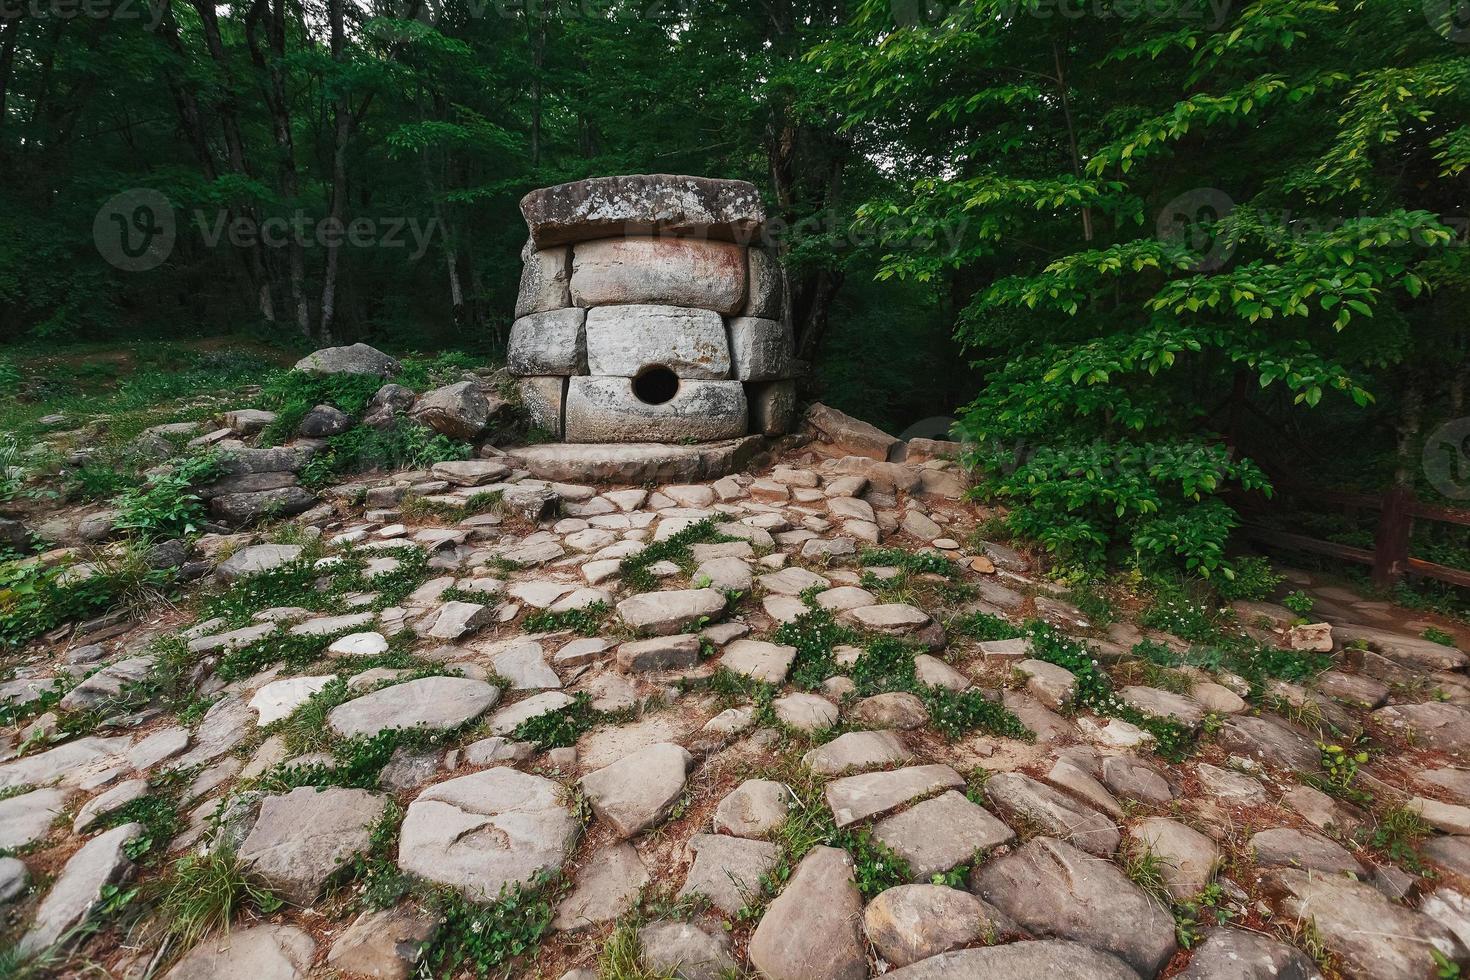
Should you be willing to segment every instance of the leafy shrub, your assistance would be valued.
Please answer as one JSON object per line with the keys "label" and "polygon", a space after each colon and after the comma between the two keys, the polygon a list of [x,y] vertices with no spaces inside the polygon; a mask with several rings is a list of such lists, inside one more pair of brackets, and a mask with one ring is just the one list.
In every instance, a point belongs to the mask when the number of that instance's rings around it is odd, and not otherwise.
{"label": "leafy shrub", "polygon": [[203,500],[194,492],[194,487],[210,482],[219,472],[218,454],[204,454],[177,462],[168,474],[156,477],[143,487],[127,491],[116,500],[117,514],[114,527],[133,534],[145,541],[165,540],[193,535],[201,528],[205,513]]}
{"label": "leafy shrub", "polygon": [[691,545],[702,543],[715,543],[738,540],[723,534],[717,530],[718,523],[715,518],[708,518],[688,526],[661,542],[653,542],[636,554],[622,560],[619,571],[622,581],[633,591],[648,591],[657,587],[657,580],[647,571],[650,566],[661,561],[672,561],[687,573],[693,570]]}
{"label": "leafy shrub", "polygon": [[358,426],[328,440],[327,450],[313,457],[302,470],[301,479],[304,486],[315,487],[328,485],[341,475],[379,470],[428,469],[433,463],[469,459],[472,447],[467,443],[451,439],[415,422],[400,419],[386,429]]}
{"label": "leafy shrub", "polygon": [[866,548],[861,552],[860,561],[863,566],[890,567],[897,567],[909,572],[921,574],[926,573],[952,578],[960,575],[960,569],[955,563],[943,555],[932,552],[912,552],[897,548]]}
{"label": "leafy shrub", "polygon": [[276,418],[262,434],[262,443],[268,445],[287,441],[295,434],[305,416],[318,405],[330,405],[351,416],[360,416],[371,399],[384,384],[380,378],[364,375],[340,374],[317,376],[292,370],[267,383],[256,403],[258,407],[276,412]]}
{"label": "leafy shrub", "polygon": [[0,648],[20,646],[60,625],[105,612],[124,593],[142,586],[161,588],[166,584],[166,574],[149,570],[100,568],[87,578],[68,575],[66,566],[46,566],[37,561],[0,561]]}
{"label": "leafy shrub", "polygon": [[423,956],[423,966],[433,976],[455,976],[464,971],[483,977],[536,948],[549,930],[554,916],[552,901],[555,892],[551,876],[541,875],[529,886],[505,886],[494,902],[487,904],[471,903],[456,892],[446,889],[435,893],[431,908],[441,925]]}
{"label": "leafy shrub", "polygon": [[457,351],[447,351],[430,358],[411,356],[402,359],[402,371],[393,381],[417,392],[453,383],[480,365],[480,361],[471,355]]}
{"label": "leafy shrub", "polygon": [[992,641],[1016,638],[1024,635],[1024,631],[1000,617],[977,611],[951,623],[946,627],[949,632],[967,636],[980,641]]}
{"label": "leafy shrub", "polygon": [[1222,599],[1228,602],[1240,600],[1249,601],[1258,601],[1266,599],[1285,578],[1276,574],[1267,560],[1259,556],[1247,556],[1234,560],[1234,577],[1221,576],[1214,581],[1216,591]]}
{"label": "leafy shrub", "polygon": [[1310,614],[1315,605],[1315,600],[1305,592],[1298,590],[1287,595],[1281,601],[1282,605],[1299,616],[1305,617]]}
{"label": "leafy shrub", "polygon": [[812,690],[820,686],[823,681],[839,672],[833,653],[834,646],[850,642],[856,637],[851,631],[839,625],[830,611],[810,605],[807,610],[794,620],[782,624],[774,633],[773,643],[795,647],[796,652],[789,675],[793,685],[806,690]]}
{"label": "leafy shrub", "polygon": [[513,740],[533,743],[540,750],[573,746],[581,737],[601,720],[602,714],[592,707],[590,695],[583,692],[575,696],[573,703],[555,711],[544,713],[522,722],[512,733]]}
{"label": "leafy shrub", "polygon": [[611,613],[606,603],[598,601],[582,609],[575,609],[558,612],[540,611],[527,616],[521,625],[524,631],[530,633],[549,633],[569,630],[586,637],[596,636]]}
{"label": "leafy shrub", "polygon": [[139,487],[141,481],[135,476],[110,466],[94,463],[87,463],[68,473],[65,482],[65,495],[70,500],[91,501],[108,500]]}

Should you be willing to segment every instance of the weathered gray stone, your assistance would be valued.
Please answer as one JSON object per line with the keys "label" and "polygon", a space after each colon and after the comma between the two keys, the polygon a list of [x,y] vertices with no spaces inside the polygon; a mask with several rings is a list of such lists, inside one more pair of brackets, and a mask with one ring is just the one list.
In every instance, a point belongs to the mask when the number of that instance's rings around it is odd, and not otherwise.
{"label": "weathered gray stone", "polygon": [[923,882],[972,860],[975,855],[1016,839],[1014,832],[1002,822],[959,792],[951,790],[933,799],[922,802],[903,812],[878,821],[873,828],[873,836],[894,851],[908,863],[914,882]]}
{"label": "weathered gray stone", "polygon": [[1236,716],[1226,720],[1217,736],[1218,743],[1227,751],[1258,759],[1283,768],[1305,773],[1320,772],[1321,754],[1314,741],[1305,734],[1278,720],[1269,720],[1265,717]]}
{"label": "weathered gray stone", "polygon": [[1177,821],[1164,818],[1145,818],[1128,828],[1127,833],[1135,848],[1143,849],[1157,858],[1166,889],[1179,902],[1187,901],[1200,893],[1208,885],[1221,859],[1221,853],[1217,845],[1209,838]]}
{"label": "weathered gray stone", "polygon": [[527,222],[535,249],[590,240],[631,235],[683,235],[746,243],[757,240],[765,224],[765,210],[757,188],[747,182],[672,175],[633,175],[589,179],[533,191],[521,201],[521,211]]}
{"label": "weathered gray stone", "polygon": [[928,884],[909,884],[888,889],[876,896],[864,910],[863,919],[866,936],[880,955],[893,967],[904,967],[947,951],[973,944],[998,931],[985,903],[969,893],[952,888]]}
{"label": "weathered gray stone", "polygon": [[572,302],[579,307],[609,307],[642,304],[699,308],[725,314],[736,314],[745,305],[747,265],[745,248],[731,243],[693,239],[634,237],[604,239],[579,244],[573,249],[571,288]]}
{"label": "weathered gray stone", "polygon": [[784,724],[806,731],[814,731],[831,727],[838,721],[839,711],[836,705],[817,695],[798,692],[773,700],[772,707],[778,720]]}
{"label": "weathered gray stone", "polygon": [[565,429],[567,442],[584,443],[678,440],[713,441],[736,438],[746,433],[748,416],[744,387],[736,381],[682,381],[671,399],[655,405],[638,399],[631,378],[577,377],[569,380],[565,411]]}
{"label": "weathered gray stone", "polygon": [[433,479],[446,481],[460,487],[478,487],[507,478],[511,473],[511,467],[498,460],[460,460],[435,463],[430,469],[430,475]]}
{"label": "weathered gray stone", "polygon": [[1114,822],[1101,813],[1072,798],[1021,773],[999,773],[989,779],[986,785],[986,795],[1002,813],[1017,819],[1025,819],[1087,851],[1106,858],[1115,852],[1121,839]]}
{"label": "weathered gray stone", "polygon": [[574,702],[572,697],[560,691],[548,691],[519,701],[492,714],[488,720],[487,727],[495,735],[510,735],[524,722],[536,717],[565,708]]}
{"label": "weathered gray stone", "polygon": [[1139,974],[1117,958],[1079,943],[1055,940],[1015,942],[1003,945],[944,953],[884,975],[887,980],[1036,980],[1040,978],[1075,978],[1089,980],[1138,980]]}
{"label": "weathered gray stone", "polygon": [[0,857],[0,906],[7,904],[22,894],[29,884],[29,873],[24,862],[16,857]]}
{"label": "weathered gray stone", "polygon": [[1006,914],[1032,935],[1074,940],[1116,956],[1144,976],[1155,976],[1177,951],[1173,918],[1110,863],[1050,837],[1037,837],[1012,853],[971,872],[971,890]]}
{"label": "weathered gray stone", "polygon": [[483,434],[492,422],[508,405],[504,399],[488,391],[479,381],[463,381],[428,392],[421,397],[412,411],[413,418],[440,433],[457,439],[474,440]]}
{"label": "weathered gray stone", "polygon": [[98,821],[146,795],[148,791],[148,782],[144,779],[133,779],[116,784],[89,800],[78,812],[73,822],[73,831],[77,833],[85,833],[91,830]]}
{"label": "weathered gray stone", "polygon": [[46,837],[52,826],[61,816],[71,794],[62,789],[42,788],[0,801],[0,850],[18,850]]}
{"label": "weathered gray stone", "polygon": [[1451,703],[1430,702],[1421,704],[1392,705],[1375,711],[1372,718],[1386,727],[1413,734],[1419,745],[1461,755],[1470,750],[1470,709]]}
{"label": "weathered gray stone", "polygon": [[742,311],[743,316],[781,320],[784,307],[785,277],[779,258],[772,253],[759,248],[751,248],[748,253],[748,294],[746,304]]}
{"label": "weathered gray stone", "polygon": [[15,950],[23,957],[33,956],[58,942],[73,927],[81,923],[101,901],[103,887],[123,881],[132,874],[133,864],[124,851],[125,845],[144,832],[141,824],[129,823],[110,830],[88,841],[68,859],[59,876],[37,908],[32,927],[22,936]]}
{"label": "weathered gray stone", "polygon": [[738,837],[753,838],[765,837],[785,823],[789,813],[789,805],[793,799],[791,792],[784,784],[772,780],[752,779],[744,782],[729,794],[717,805],[713,818],[713,831]]}
{"label": "weathered gray stone", "polygon": [[865,457],[879,461],[887,461],[890,451],[899,441],[896,437],[890,436],[875,427],[822,404],[815,402],[808,411],[805,422],[814,432],[818,441],[829,445],[849,456]]}
{"label": "weathered gray stone", "polygon": [[1146,762],[1133,756],[1124,755],[1108,757],[1103,763],[1103,781],[1112,792],[1125,799],[1160,805],[1169,803],[1175,797],[1172,788],[1167,780]]}
{"label": "weathered gray stone", "polygon": [[1453,961],[1466,963],[1466,950],[1449,929],[1426,915],[1390,901],[1370,885],[1344,877],[1283,867],[1266,872],[1260,885],[1269,905],[1286,922],[1311,923],[1345,975],[1385,980],[1419,980],[1433,972],[1432,948]]}
{"label": "weathered gray stone", "polygon": [[302,555],[303,547],[296,545],[285,545],[263,544],[243,548],[221,563],[216,569],[216,574],[223,582],[230,582],[242,577],[274,569],[295,561]]}
{"label": "weathered gray stone", "polygon": [[578,822],[564,804],[562,787],[551,780],[500,767],[452,779],[426,789],[410,804],[401,829],[397,864],[408,873],[453,887],[471,901],[493,902],[505,885],[530,882],[539,872],[560,870],[578,830]]}
{"label": "weathered gray stone", "polygon": [[[358,974],[383,980],[407,980],[421,958],[424,946],[437,932],[438,925],[434,918],[408,903],[387,909],[364,912],[336,938],[327,957],[327,965],[345,973]],[[254,974],[241,980],[266,980],[271,974]]]}
{"label": "weathered gray stone", "polygon": [[796,648],[762,641],[741,639],[731,643],[726,647],[720,660],[720,666],[725,669],[762,682],[779,686],[783,684],[796,655]]}
{"label": "weathered gray stone", "polygon": [[1211,931],[1203,942],[1195,948],[1187,968],[1177,976],[1182,980],[1320,980],[1321,975],[1315,963],[1303,952],[1270,936],[1238,929],[1220,928]]}
{"label": "weathered gray stone", "polygon": [[211,515],[223,523],[236,527],[250,526],[264,520],[278,519],[303,513],[316,505],[318,501],[316,495],[300,486],[290,486],[279,489],[252,493],[235,493],[216,496],[209,504]]}
{"label": "weathered gray stone", "polygon": [[528,415],[533,426],[555,439],[563,438],[563,411],[568,380],[560,376],[522,378],[517,385],[521,403]]}
{"label": "weathered gray stone", "polygon": [[694,760],[686,750],[674,743],[660,743],[647,747],[582,778],[581,785],[597,817],[607,822],[620,840],[630,838],[661,821],[668,813],[683,791],[687,772]]}
{"label": "weathered gray stone", "polygon": [[860,928],[862,901],[854,879],[852,859],[845,851],[819,845],[808,853],[781,894],[771,902],[751,938],[748,950],[749,962],[768,980],[865,980],[868,972]]}
{"label": "weathered gray stone", "polygon": [[365,344],[358,343],[349,346],[328,348],[317,351],[301,360],[292,369],[314,375],[355,374],[387,378],[397,375],[402,369],[402,365],[395,359]]}
{"label": "weathered gray stone", "polygon": [[444,677],[425,677],[388,687],[337,706],[328,714],[328,723],[334,732],[344,737],[371,736],[382,730],[420,728],[443,730],[456,728],[481,715],[498,701],[500,692],[498,688],[485,682],[468,678]]}
{"label": "weathered gray stone", "polygon": [[0,789],[22,786],[43,785],[59,780],[65,785],[76,785],[78,777],[120,761],[130,742],[127,737],[111,738],[88,737],[61,744],[53,748],[0,764]]}
{"label": "weathered gray stone", "polygon": [[342,434],[352,427],[353,421],[351,417],[334,406],[324,404],[316,406],[307,413],[298,426],[298,434],[306,438],[323,439]]}
{"label": "weathered gray stone", "polygon": [[1192,698],[1167,691],[1143,686],[1127,686],[1119,692],[1124,702],[1149,716],[1170,719],[1188,725],[1196,725],[1204,719],[1205,709]]}
{"label": "weathered gray stone", "polygon": [[698,663],[700,656],[700,640],[696,634],[680,634],[675,636],[659,637],[620,644],[615,655],[619,669],[628,672],[645,672],[688,668]]}
{"label": "weathered gray stone", "polygon": [[846,733],[806,753],[803,757],[804,764],[820,775],[837,775],[852,771],[863,771],[912,762],[913,757],[897,734],[890,731],[859,731]]}
{"label": "weathered gray stone", "polygon": [[593,375],[635,378],[647,368],[657,366],[666,368],[682,379],[705,380],[728,380],[731,370],[731,354],[722,317],[710,310],[678,306],[626,305],[595,308],[586,313],[586,339],[587,371]]}
{"label": "weathered gray stone", "polygon": [[571,249],[565,246],[530,251],[524,262],[515,312],[517,319],[533,314],[570,307]]}
{"label": "weathered gray stone", "polygon": [[642,890],[650,881],[648,870],[634,848],[625,842],[604,847],[589,857],[578,876],[575,887],[558,905],[553,927],[560,931],[574,931],[613,920],[633,906]]}
{"label": "weathered gray stone", "polygon": [[675,980],[721,980],[739,974],[739,964],[732,954],[730,939],[722,932],[709,931],[685,922],[654,922],[637,930],[641,961],[654,975],[671,977]]}
{"label": "weathered gray stone", "polygon": [[1334,875],[1344,874],[1363,875],[1362,867],[1345,848],[1326,837],[1292,828],[1277,828],[1259,832],[1252,837],[1250,843],[1258,864],[1265,866],[1293,867]]}
{"label": "weathered gray stone", "polygon": [[726,605],[726,597],[717,590],[707,588],[645,593],[633,596],[618,603],[616,608],[623,621],[637,632],[646,635],[666,636],[679,633],[687,627],[708,619],[716,618],[723,613]]}
{"label": "weathered gray stone", "polygon": [[521,317],[513,323],[507,347],[507,366],[511,374],[519,376],[567,376],[586,373],[588,359],[586,326],[587,310],[567,307]]}
{"label": "weathered gray stone", "polygon": [[750,382],[781,380],[790,378],[793,370],[793,341],[789,326],[782,321],[753,317],[735,317],[729,320],[729,350],[735,379]]}
{"label": "weathered gray stone", "polygon": [[577,445],[573,444],[545,444],[508,450],[508,458],[538,479],[587,483],[634,484],[716,479],[744,468],[763,443],[759,436],[743,436],[735,439],[705,444],[642,443]]}
{"label": "weathered gray stone", "polygon": [[357,789],[301,787],[283,795],[263,798],[258,819],[240,849],[239,856],[274,889],[297,905],[308,906],[314,902],[330,877],[355,856],[368,850],[371,826],[381,815],[387,802],[384,797]]}
{"label": "weathered gray stone", "polygon": [[929,715],[921,700],[910,692],[889,692],[866,698],[853,707],[850,717],[853,722],[884,728],[908,730],[919,728],[928,723]]}
{"label": "weathered gray stone", "polygon": [[966,781],[947,765],[923,765],[888,771],[863,774],[840,778],[827,784],[824,795],[839,828],[858,822],[883,815],[912,800],[948,789],[963,789]]}
{"label": "weathered gray stone", "polygon": [[690,838],[687,847],[694,855],[693,864],[677,897],[699,894],[708,897],[714,906],[731,915],[737,914],[742,908],[755,906],[760,894],[762,878],[774,868],[781,854],[778,846],[772,843],[718,834],[698,834]]}

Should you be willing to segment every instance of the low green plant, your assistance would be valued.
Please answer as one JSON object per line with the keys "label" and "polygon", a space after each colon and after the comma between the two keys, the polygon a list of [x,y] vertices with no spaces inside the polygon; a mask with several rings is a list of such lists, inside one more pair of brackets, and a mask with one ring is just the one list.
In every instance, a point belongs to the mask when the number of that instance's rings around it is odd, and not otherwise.
{"label": "low green plant", "polygon": [[536,949],[550,929],[554,913],[553,901],[557,890],[555,879],[543,874],[528,885],[506,886],[491,903],[470,902],[454,890],[446,889],[434,892],[429,909],[439,922],[439,928],[423,953],[422,966],[430,975],[449,977],[467,971],[483,977],[502,970],[518,958]]}
{"label": "low green plant", "polygon": [[595,727],[603,718],[603,714],[592,707],[591,696],[582,691],[574,696],[572,704],[551,712],[547,712],[521,722],[511,735],[514,740],[532,743],[540,750],[573,746],[583,734]]}
{"label": "low green plant", "polygon": [[523,630],[528,633],[551,633],[569,630],[585,637],[598,636],[612,611],[605,602],[597,601],[584,608],[554,612],[547,610],[528,615],[522,623]]}
{"label": "low green plant", "polygon": [[153,929],[172,938],[179,950],[186,950],[211,933],[227,929],[238,914],[249,907],[265,915],[277,911],[283,904],[266,883],[229,849],[219,848],[204,854],[187,856],[179,860],[164,879],[150,888],[150,904],[156,909],[153,919]]}
{"label": "low green plant", "polygon": [[1174,909],[1177,941],[1182,948],[1190,949],[1212,929],[1227,926],[1236,914],[1228,905],[1228,899],[1221,885],[1212,881],[1196,896],[1189,900],[1176,903]]}
{"label": "low green plant", "polygon": [[1306,617],[1311,613],[1315,605],[1315,600],[1305,592],[1298,590],[1290,593],[1281,599],[1281,605],[1301,617]]}
{"label": "low green plant", "polygon": [[168,473],[157,476],[141,487],[123,493],[114,501],[117,512],[114,527],[146,541],[167,540],[196,534],[202,527],[205,515],[204,503],[194,490],[199,486],[210,482],[221,472],[219,455],[211,453],[191,457],[178,461]]}
{"label": "low green plant", "polygon": [[959,566],[943,555],[933,552],[912,552],[898,548],[864,548],[860,555],[860,562],[863,566],[876,567],[896,567],[908,572],[918,574],[934,574],[949,578],[957,578],[960,574]]}
{"label": "low green plant", "polygon": [[1423,631],[1422,636],[1425,639],[1438,644],[1451,647],[1456,646],[1456,641],[1452,634],[1433,626],[1429,626]]}
{"label": "low green plant", "polygon": [[890,888],[909,883],[912,879],[912,873],[906,860],[876,838],[865,828],[839,830],[831,839],[831,846],[843,848],[848,851],[854,861],[854,874],[859,891],[865,900],[870,900]]}
{"label": "low green plant", "polygon": [[1216,592],[1223,601],[1260,601],[1269,597],[1286,577],[1276,574],[1267,560],[1259,556],[1247,556],[1234,560],[1234,577],[1220,577],[1212,581]]}
{"label": "low green plant", "polygon": [[1422,875],[1431,872],[1418,852],[1418,844],[1430,835],[1432,829],[1419,814],[1404,807],[1392,807],[1378,814],[1374,826],[1368,834],[1368,842],[1370,846],[1380,851],[1392,861],[1415,874]]}
{"label": "low green plant", "polygon": [[718,519],[711,517],[687,526],[663,541],[650,543],[641,551],[622,560],[619,571],[622,582],[636,592],[651,591],[657,587],[657,579],[647,570],[657,562],[670,561],[677,565],[688,575],[693,571],[692,546],[696,544],[730,542],[738,539],[725,535],[718,530]]}
{"label": "low green plant", "polygon": [[977,611],[946,624],[946,631],[952,634],[961,635],[980,641],[996,641],[1017,638],[1024,635],[1024,631],[1002,618],[982,612]]}
{"label": "low green plant", "polygon": [[318,405],[330,405],[349,415],[360,416],[373,396],[384,384],[375,376],[352,374],[313,375],[292,370],[275,378],[265,385],[257,401],[257,407],[273,411],[276,417],[262,434],[263,445],[275,445],[286,441],[294,436],[303,419]]}
{"label": "low green plant", "polygon": [[823,681],[839,672],[833,653],[835,646],[850,642],[856,637],[850,630],[838,624],[830,611],[809,603],[806,611],[793,620],[782,624],[775,632],[773,639],[775,643],[794,647],[796,651],[789,674],[790,682],[803,690],[815,690]]}

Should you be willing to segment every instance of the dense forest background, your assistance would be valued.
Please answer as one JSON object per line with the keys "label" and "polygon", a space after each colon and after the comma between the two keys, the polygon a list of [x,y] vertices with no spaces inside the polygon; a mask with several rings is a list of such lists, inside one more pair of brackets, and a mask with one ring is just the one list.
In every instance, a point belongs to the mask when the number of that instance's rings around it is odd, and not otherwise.
{"label": "dense forest background", "polygon": [[0,337],[21,345],[247,333],[302,347],[362,339],[391,350],[498,349],[508,333],[526,232],[516,204],[529,189],[594,175],[664,171],[751,180],[763,190],[793,282],[793,320],[801,356],[813,366],[803,392],[898,432],[934,435],[932,418],[956,416],[998,495],[1016,503],[1011,528],[1083,563],[1117,552],[1206,572],[1229,568],[1224,555],[1244,497],[1350,485],[1378,492],[1394,481],[1455,499],[1470,485],[1461,420],[1470,379],[1466,251],[1470,196],[1470,17],[1451,0],[516,0],[191,0],[3,0],[0,26]]}

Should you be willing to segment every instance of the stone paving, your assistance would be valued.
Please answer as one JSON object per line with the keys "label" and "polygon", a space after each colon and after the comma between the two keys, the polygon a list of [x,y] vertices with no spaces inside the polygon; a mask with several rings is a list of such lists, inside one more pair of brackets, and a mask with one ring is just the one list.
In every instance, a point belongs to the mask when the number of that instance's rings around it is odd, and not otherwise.
{"label": "stone paving", "polygon": [[[629,936],[646,977],[795,979],[1013,977],[1452,977],[1470,958],[1470,688],[1459,649],[1424,639],[1399,611],[1298,575],[1284,587],[1316,594],[1321,624],[1269,602],[1236,604],[1237,633],[1283,654],[1322,656],[1300,676],[1241,675],[1209,657],[1169,659],[1191,644],[1124,619],[1097,626],[1022,553],[985,537],[989,512],[962,499],[963,475],[916,439],[902,464],[851,431],[709,483],[627,486],[545,482],[494,461],[390,475],[334,490],[292,530],[212,536],[200,595],[254,595],[250,608],[183,604],[90,645],[63,639],[22,656],[0,695],[23,719],[0,739],[0,939],[53,975],[204,977],[411,976],[453,923],[434,902],[446,892],[487,908],[521,887],[547,910],[535,944],[497,969],[516,977],[596,977],[611,936]],[[166,949],[140,922],[182,855],[225,851],[282,905],[243,905],[229,933]],[[486,492],[537,503],[460,516],[445,510]],[[137,691],[183,657],[168,689]],[[149,803],[167,803],[178,820],[160,823]],[[1340,743],[1348,768],[1323,769]]]}

